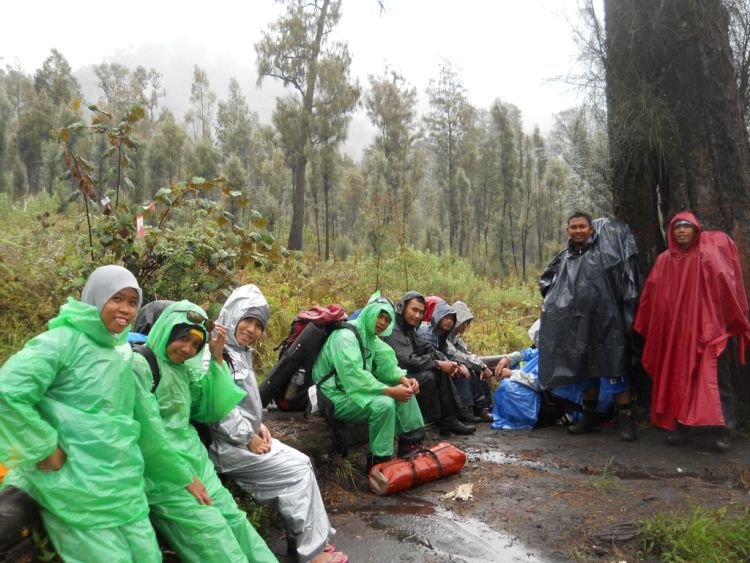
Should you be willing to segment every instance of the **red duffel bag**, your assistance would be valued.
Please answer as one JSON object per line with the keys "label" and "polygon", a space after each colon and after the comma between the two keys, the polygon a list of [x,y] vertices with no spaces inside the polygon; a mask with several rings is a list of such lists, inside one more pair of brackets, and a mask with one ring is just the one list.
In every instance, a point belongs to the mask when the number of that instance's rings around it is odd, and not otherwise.
{"label": "red duffel bag", "polygon": [[441,442],[429,449],[419,449],[402,458],[396,459],[373,466],[369,474],[369,481],[370,489],[377,495],[387,495],[411,488],[418,485],[433,481],[458,473],[463,467],[466,461],[466,454],[458,448],[447,442]]}

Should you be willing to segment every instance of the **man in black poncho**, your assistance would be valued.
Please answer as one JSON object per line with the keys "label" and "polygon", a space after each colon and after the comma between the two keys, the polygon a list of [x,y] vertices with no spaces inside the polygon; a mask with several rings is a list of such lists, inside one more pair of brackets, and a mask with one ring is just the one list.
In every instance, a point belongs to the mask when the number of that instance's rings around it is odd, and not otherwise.
{"label": "man in black poncho", "polygon": [[607,219],[592,220],[586,212],[575,212],[569,217],[567,225],[568,245],[550,263],[540,279],[540,289],[544,297],[539,338],[539,383],[543,390],[574,390],[582,395],[583,416],[568,429],[572,434],[584,434],[599,429],[596,409],[600,392],[613,395],[618,409],[618,429],[622,440],[631,441],[636,439],[635,426],[631,412],[630,385],[625,371],[626,335],[633,320],[639,285],[639,277],[636,262],[637,249],[631,232],[625,224]]}

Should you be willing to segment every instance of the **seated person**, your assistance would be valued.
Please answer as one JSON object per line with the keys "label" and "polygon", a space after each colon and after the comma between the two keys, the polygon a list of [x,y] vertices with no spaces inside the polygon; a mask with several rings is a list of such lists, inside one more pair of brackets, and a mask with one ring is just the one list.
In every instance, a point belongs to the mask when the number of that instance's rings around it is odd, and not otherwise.
{"label": "seated person", "polygon": [[[159,376],[154,394],[163,425],[172,448],[177,451],[191,471],[206,487],[201,505],[190,493],[161,481],[147,479],[146,486],[152,522],[171,545],[182,561],[252,561],[275,562],[276,558],[250,524],[245,513],[239,509],[231,494],[223,487],[191,420],[209,423],[222,419],[246,395],[234,383],[222,356],[226,335],[225,328],[208,320],[201,308],[187,301],[172,303],[161,313],[148,334],[146,344],[156,358]],[[135,355],[134,371],[139,380],[151,382],[154,375],[145,356]],[[208,370],[203,373],[198,355],[207,341],[211,355]]]}
{"label": "seated person", "polygon": [[399,366],[407,371],[407,376],[415,378],[419,383],[420,391],[417,398],[425,423],[437,423],[442,433],[470,434],[476,430],[473,426],[464,424],[457,419],[458,405],[451,376],[458,368],[457,363],[448,359],[433,347],[431,343],[416,335],[416,331],[421,324],[425,309],[425,297],[416,291],[408,291],[396,307],[396,320],[391,334],[381,338],[395,350]]}
{"label": "seated person", "polygon": [[501,378],[500,384],[495,392],[492,429],[529,429],[557,423],[569,423],[572,418],[566,417],[566,412],[572,412],[577,409],[569,402],[539,389],[538,377],[539,359],[539,350],[536,346],[540,324],[538,319],[528,331],[533,346],[500,357],[495,369],[495,375]]}
{"label": "seated person", "polygon": [[[471,399],[472,395],[467,383],[461,380],[468,380],[471,372],[462,364],[453,360],[449,354],[448,337],[455,326],[457,317],[455,310],[443,300],[436,304],[433,314],[429,323],[422,323],[417,331],[417,335],[431,344],[434,350],[444,358],[450,360],[455,366],[449,375],[452,379],[451,387],[455,396],[455,402],[458,408],[457,415],[458,420],[463,423],[471,423],[482,420],[474,416],[471,410],[471,406],[467,406],[463,401],[463,397],[459,389],[465,387],[464,394]],[[470,434],[477,430],[473,425],[469,424]],[[468,432],[455,432],[465,434]]]}
{"label": "seated person", "polygon": [[380,335],[387,336],[393,331],[395,315],[393,304],[378,293],[372,296],[356,320],[351,322],[360,337],[348,330],[336,330],[326,341],[313,367],[312,378],[324,396],[333,404],[333,418],[346,422],[367,422],[369,431],[369,450],[367,471],[375,464],[390,460],[393,454],[394,438],[399,436],[399,454],[419,443],[423,436],[423,421],[416,398],[419,391],[419,384],[416,379],[407,377],[405,371],[399,368],[393,349],[380,339]]}
{"label": "seated person", "polygon": [[[270,313],[266,298],[255,285],[244,285],[234,290],[222,307],[218,320],[227,330],[225,351],[229,354],[229,363],[236,384],[248,394],[225,418],[211,426],[212,439],[209,454],[219,472],[230,478],[259,502],[270,505],[278,511],[284,522],[292,548],[300,561],[339,563],[346,561],[346,554],[332,551],[327,541],[335,532],[330,524],[311,463],[307,456],[275,439],[262,421],[263,411],[257,382],[253,366],[253,346],[264,333]],[[211,360],[210,349],[205,349],[203,356],[206,368]]]}
{"label": "seated person", "polygon": [[132,370],[132,352],[125,337],[141,303],[141,288],[132,273],[118,265],[99,266],[87,279],[80,300],[69,298],[49,324],[49,329],[27,342],[23,349],[10,357],[0,369],[0,458],[10,470],[2,485],[20,487],[39,503],[42,521],[57,553],[65,561],[126,561],[161,562],[160,550],[149,517],[149,509],[144,488],[144,471],[170,481],[173,488],[180,489],[198,507],[197,500],[184,489],[194,478],[190,472],[158,470],[167,459],[152,430],[152,421],[160,428],[160,422],[144,415],[144,397],[135,382]]}
{"label": "seated person", "polygon": [[456,324],[448,336],[447,343],[448,356],[468,369],[470,375],[468,379],[459,380],[457,388],[464,405],[472,407],[474,416],[478,417],[481,422],[492,422],[492,416],[490,412],[491,394],[489,386],[487,382],[493,373],[479,357],[471,352],[462,337],[469,327],[474,317],[468,306],[463,301],[456,301],[452,306],[456,313]]}

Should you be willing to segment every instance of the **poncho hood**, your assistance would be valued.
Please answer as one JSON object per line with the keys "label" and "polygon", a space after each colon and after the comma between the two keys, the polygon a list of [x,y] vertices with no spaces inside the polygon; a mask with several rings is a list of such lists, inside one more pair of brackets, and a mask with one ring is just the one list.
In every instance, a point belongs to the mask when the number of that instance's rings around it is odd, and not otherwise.
{"label": "poncho hood", "polygon": [[451,332],[454,333],[459,327],[465,323],[474,319],[474,315],[468,306],[463,302],[459,300],[453,303],[452,307],[456,313],[456,323],[454,327]]}
{"label": "poncho hood", "polygon": [[[147,345],[154,353],[156,357],[163,361],[170,362],[167,353],[167,347],[171,333],[175,326],[180,324],[193,326],[202,331],[204,335],[204,342],[209,338],[203,323],[196,323],[188,320],[188,312],[192,311],[206,318],[206,312],[200,307],[186,300],[172,303],[161,313],[148,334]],[[201,368],[201,361],[200,354],[196,354],[196,356],[187,360],[182,364],[198,370]]]}
{"label": "poncho hood", "polygon": [[227,345],[238,350],[247,348],[238,344],[235,335],[236,328],[240,321],[246,318],[256,318],[261,322],[265,331],[270,315],[270,309],[267,300],[257,286],[250,284],[236,288],[225,302],[218,317],[218,322],[224,325],[227,330]]}
{"label": "poncho hood", "polygon": [[376,321],[381,312],[386,312],[390,317],[391,321],[388,326],[379,336],[386,337],[392,333],[395,320],[395,310],[392,303],[386,298],[381,296],[379,291],[373,294],[368,301],[367,305],[363,308],[359,316],[355,320],[350,323],[356,327],[364,341],[371,341],[376,337],[375,330]]}
{"label": "poncho hood", "polygon": [[62,306],[57,316],[48,322],[48,328],[52,329],[63,326],[68,326],[77,330],[86,335],[98,344],[109,348],[113,348],[127,341],[128,327],[120,333],[110,333],[101,318],[100,311],[93,305],[86,304],[72,298],[68,298],[67,303]]}
{"label": "poncho hood", "polygon": [[673,255],[685,253],[687,251],[681,247],[675,239],[674,230],[675,224],[679,221],[687,221],[694,225],[698,232],[693,240],[687,250],[689,250],[697,247],[702,233],[702,226],[700,222],[694,214],[688,211],[683,211],[676,214],[670,222],[668,236],[668,249]]}

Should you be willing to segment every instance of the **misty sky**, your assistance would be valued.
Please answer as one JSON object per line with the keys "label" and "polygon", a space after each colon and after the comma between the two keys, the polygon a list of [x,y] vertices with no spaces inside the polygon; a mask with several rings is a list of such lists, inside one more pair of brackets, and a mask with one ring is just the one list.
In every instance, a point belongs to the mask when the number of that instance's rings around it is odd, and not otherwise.
{"label": "misty sky", "polygon": [[[425,90],[431,78],[437,78],[440,62],[446,58],[456,65],[473,105],[487,109],[496,98],[520,107],[527,130],[538,124],[545,130],[551,125],[553,114],[576,104],[577,94],[570,87],[550,79],[569,73],[576,55],[567,21],[575,18],[577,0],[385,0],[386,12],[381,14],[377,0],[343,0],[343,16],[333,38],[348,42],[353,58],[352,72],[366,86],[368,74],[381,74],[386,64],[401,72],[410,83],[417,87],[422,112],[427,108]],[[0,65],[19,63],[29,74],[39,67],[53,47],[61,51],[75,70],[88,65],[114,61],[130,63],[137,52],[177,49],[189,58],[199,52],[201,61],[186,60],[185,65],[199,64],[205,69],[219,98],[225,97],[226,86],[212,80],[211,64],[228,64],[244,88],[255,88],[255,43],[264,29],[280,13],[282,6],[270,0],[214,0],[207,2],[187,0],[177,3],[155,0],[131,0],[123,4],[105,4],[88,0],[78,0],[72,3],[26,0],[4,6],[5,19],[0,39]],[[169,70],[147,60],[137,62],[167,75]],[[186,77],[188,97],[191,76]],[[251,100],[258,93],[246,92]]]}

